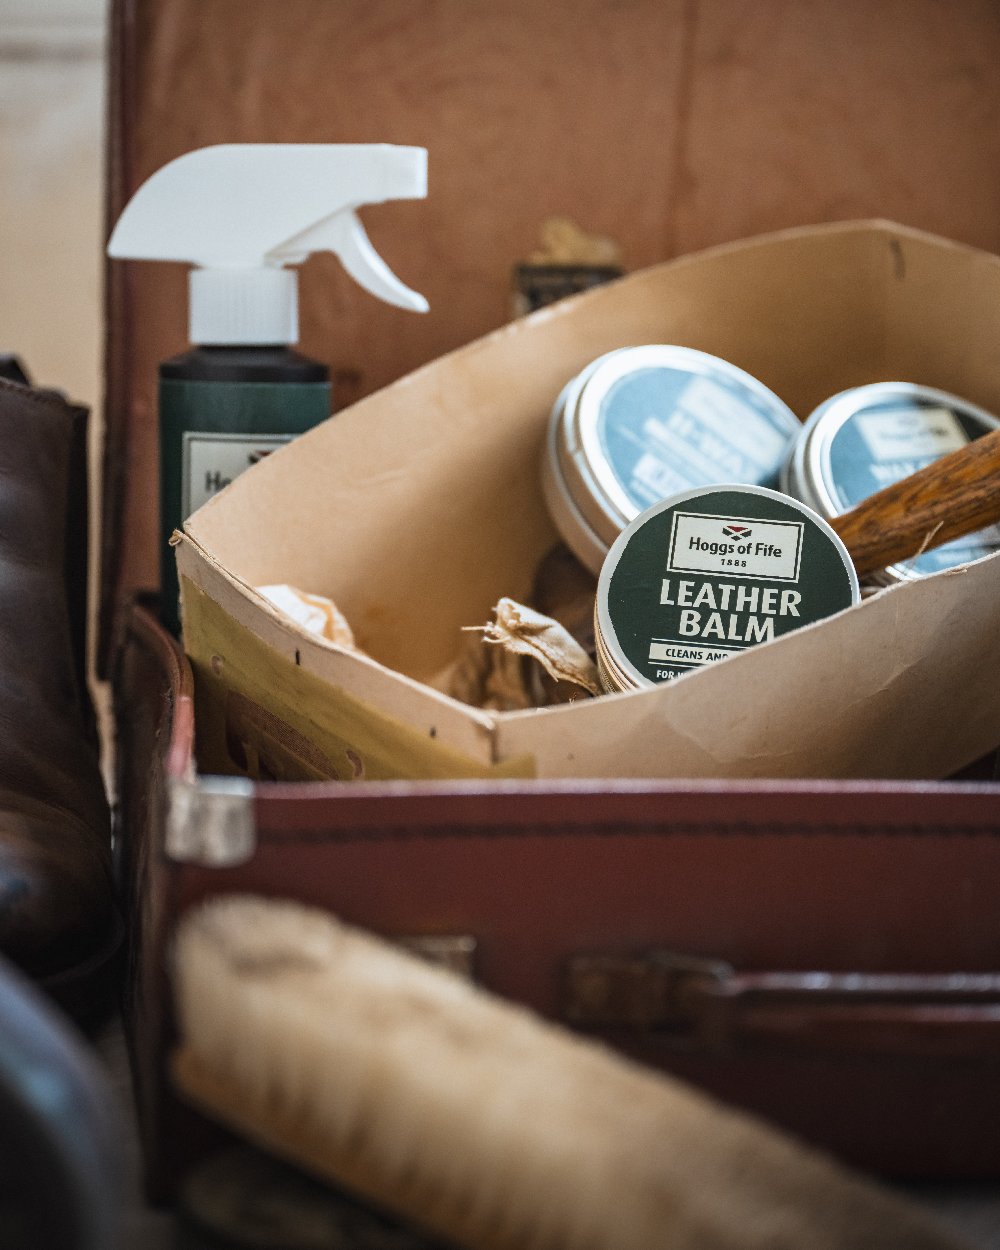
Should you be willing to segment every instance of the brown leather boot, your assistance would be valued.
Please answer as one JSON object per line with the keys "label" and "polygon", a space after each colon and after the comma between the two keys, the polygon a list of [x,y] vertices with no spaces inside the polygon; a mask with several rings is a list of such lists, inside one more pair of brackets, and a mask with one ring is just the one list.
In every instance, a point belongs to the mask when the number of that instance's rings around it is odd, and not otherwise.
{"label": "brown leather boot", "polygon": [[96,732],[85,681],[86,493],[86,409],[69,404],[59,395],[0,379],[0,952],[52,991],[75,1015],[87,1009],[88,986],[107,971],[121,935],[113,894],[110,817],[100,773]]}

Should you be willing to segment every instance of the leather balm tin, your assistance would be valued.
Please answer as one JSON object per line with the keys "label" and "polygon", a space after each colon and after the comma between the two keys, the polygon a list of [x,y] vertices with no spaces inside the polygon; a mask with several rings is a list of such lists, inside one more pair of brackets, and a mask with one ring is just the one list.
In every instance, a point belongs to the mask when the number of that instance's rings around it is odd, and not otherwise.
{"label": "leather balm tin", "polygon": [[720,358],[684,346],[655,344],[619,349],[594,360],[564,387],[551,413],[542,476],[545,499],[565,542],[596,575],[613,541],[640,512],[661,500],[696,487],[724,482],[776,486],[779,470],[802,426],[788,407],[756,378]]}
{"label": "leather balm tin", "polygon": [[635,519],[612,545],[600,574],[595,615],[598,669],[606,691],[630,690],[666,682],[840,611],[860,601],[858,579],[846,548],[827,522],[806,506],[773,490],[736,484],[688,491],[652,506]]}
{"label": "leather balm tin", "polygon": [[[1000,426],[997,417],[947,392],[908,383],[892,382],[866,385],[841,392],[821,404],[805,422],[800,437],[782,468],[782,488],[829,519],[851,509],[865,498]],[[921,553],[872,577],[873,583],[884,585],[916,578],[985,556],[1000,547],[1000,532],[995,526]]]}

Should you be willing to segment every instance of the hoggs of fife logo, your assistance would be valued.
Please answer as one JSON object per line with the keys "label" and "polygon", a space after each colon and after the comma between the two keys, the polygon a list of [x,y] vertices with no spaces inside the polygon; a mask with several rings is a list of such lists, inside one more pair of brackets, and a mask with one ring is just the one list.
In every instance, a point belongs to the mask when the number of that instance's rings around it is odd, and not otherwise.
{"label": "hoggs of fife logo", "polygon": [[[672,523],[667,575],[660,580],[659,607],[668,610],[660,622],[661,635],[650,640],[648,663],[690,666],[716,661],[736,649],[773,639],[779,618],[799,618],[802,593],[793,587],[798,575],[803,526],[800,522],[754,520],[752,524],[737,518],[675,512]],[[670,674],[657,670],[657,681]],[[683,576],[695,572],[701,577]]]}
{"label": "hoggs of fife logo", "polygon": [[766,521],[678,512],[672,517],[667,571],[725,574],[731,573],[789,581],[797,581],[803,530],[802,522]]}

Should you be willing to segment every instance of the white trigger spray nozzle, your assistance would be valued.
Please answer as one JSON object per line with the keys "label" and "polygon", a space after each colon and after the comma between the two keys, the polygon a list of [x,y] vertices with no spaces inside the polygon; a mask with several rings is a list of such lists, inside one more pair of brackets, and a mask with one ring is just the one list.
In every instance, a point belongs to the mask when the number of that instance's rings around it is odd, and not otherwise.
{"label": "white trigger spray nozzle", "polygon": [[393,200],[423,198],[427,190],[427,154],[424,148],[379,144],[233,144],[201,148],[173,160],[150,177],[132,197],[116,224],[107,248],[110,257],[190,262],[190,339],[197,344],[290,344],[298,339],[296,274],[284,266],[298,264],[314,251],[336,252],[350,276],[379,299],[409,310],[427,312],[427,301],[400,281],[373,247],[355,211],[363,205]]}

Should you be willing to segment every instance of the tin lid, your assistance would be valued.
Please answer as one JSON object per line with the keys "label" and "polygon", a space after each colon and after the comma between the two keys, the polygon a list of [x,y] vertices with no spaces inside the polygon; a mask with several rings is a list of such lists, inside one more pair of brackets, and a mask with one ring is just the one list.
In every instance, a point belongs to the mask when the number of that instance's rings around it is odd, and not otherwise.
{"label": "tin lid", "polygon": [[767,488],[734,484],[688,491],[652,506],[629,524],[610,549],[599,578],[595,616],[598,673],[607,691],[634,689],[669,681],[830,615],[860,601],[858,580],[847,549],[828,523],[802,503]]}
{"label": "tin lid", "polygon": [[[810,416],[782,472],[782,487],[828,519],[847,511],[867,497],[1000,426],[998,417],[948,392],[909,383],[884,382],[843,390],[820,405]],[[993,526],[936,548],[887,569],[874,580],[884,585],[909,580],[988,555],[1000,547],[1000,528]]]}
{"label": "tin lid", "polygon": [[623,528],[646,507],[685,490],[722,481],[774,486],[786,451],[802,427],[790,409],[761,382],[729,362],[689,347],[653,344],[615,350],[596,359],[567,384],[552,411],[543,472],[547,501],[562,535],[580,559],[597,574],[609,548]]}

